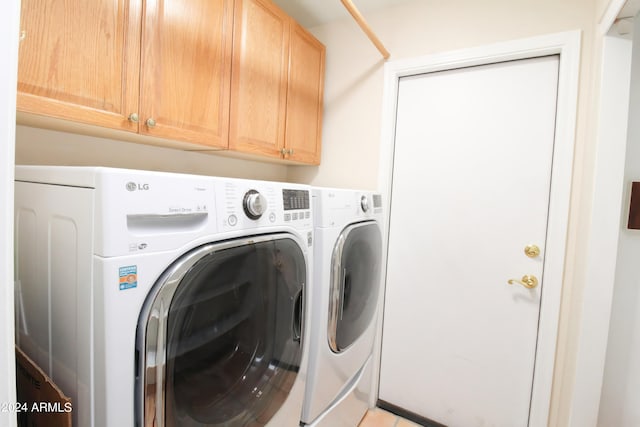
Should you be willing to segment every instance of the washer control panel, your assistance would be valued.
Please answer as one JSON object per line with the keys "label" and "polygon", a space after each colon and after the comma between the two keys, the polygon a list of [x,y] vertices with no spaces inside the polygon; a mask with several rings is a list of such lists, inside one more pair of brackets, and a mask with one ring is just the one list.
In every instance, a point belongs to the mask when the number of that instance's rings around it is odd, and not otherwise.
{"label": "washer control panel", "polygon": [[284,214],[284,221],[286,222],[310,219],[311,214],[310,205],[310,193],[308,190],[298,189],[288,189],[286,188],[282,190],[282,195]]}
{"label": "washer control panel", "polygon": [[223,229],[231,230],[248,229],[258,227],[282,225],[287,225],[297,228],[307,228],[313,226],[310,201],[311,197],[310,190],[303,185],[261,181],[239,180],[230,179],[218,183],[216,194],[219,199],[217,205],[225,208],[221,219]]}

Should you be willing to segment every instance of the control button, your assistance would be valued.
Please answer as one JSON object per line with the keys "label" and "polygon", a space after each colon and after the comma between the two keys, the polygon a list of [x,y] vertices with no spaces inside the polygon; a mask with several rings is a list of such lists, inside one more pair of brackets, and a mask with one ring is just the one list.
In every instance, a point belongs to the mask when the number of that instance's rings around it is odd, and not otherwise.
{"label": "control button", "polygon": [[271,212],[269,216],[270,223],[271,221],[272,223],[276,221],[276,216],[274,212]]}
{"label": "control button", "polygon": [[245,213],[250,219],[257,220],[266,212],[267,208],[267,199],[261,194],[255,190],[249,190],[244,197],[243,204],[243,208]]}
{"label": "control button", "polygon": [[233,227],[233,226],[237,225],[238,220],[236,216],[236,215],[231,214],[228,218],[228,224]]}
{"label": "control button", "polygon": [[369,209],[369,203],[368,199],[364,194],[361,198],[361,205],[362,211],[366,213]]}
{"label": "control button", "polygon": [[305,219],[309,219],[310,217],[310,211],[306,211],[305,214]]}
{"label": "control button", "polygon": [[292,213],[292,218],[293,220],[297,220],[298,218],[298,214],[299,213],[296,212]]}
{"label": "control button", "polygon": [[285,213],[284,216],[284,221],[290,221],[291,219],[291,214],[287,213]]}

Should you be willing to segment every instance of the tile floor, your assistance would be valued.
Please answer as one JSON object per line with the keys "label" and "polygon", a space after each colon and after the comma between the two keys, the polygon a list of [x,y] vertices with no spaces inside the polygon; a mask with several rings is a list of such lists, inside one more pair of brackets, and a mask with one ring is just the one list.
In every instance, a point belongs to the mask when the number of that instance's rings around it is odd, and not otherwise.
{"label": "tile floor", "polygon": [[369,410],[361,422],[358,427],[420,427],[420,425],[404,419],[394,414],[376,407],[375,409]]}

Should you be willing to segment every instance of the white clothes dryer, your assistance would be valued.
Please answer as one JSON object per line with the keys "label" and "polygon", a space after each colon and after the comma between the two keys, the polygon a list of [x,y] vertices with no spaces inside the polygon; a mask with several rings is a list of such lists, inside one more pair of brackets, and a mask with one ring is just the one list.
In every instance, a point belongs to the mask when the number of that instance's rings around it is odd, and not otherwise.
{"label": "white clothes dryer", "polygon": [[17,166],[15,182],[17,343],[72,398],[74,426],[148,426],[298,426],[306,380],[308,335],[307,292],[312,272],[313,234],[310,189],[302,185],[103,168]]}
{"label": "white clothes dryer", "polygon": [[368,410],[371,393],[371,379],[373,372],[373,349],[376,332],[377,310],[381,289],[382,238],[381,227],[383,211],[381,196],[367,191],[313,188],[313,199],[315,243],[314,248],[314,279],[311,291],[312,312],[310,340],[310,364],[302,417],[303,424],[333,427],[354,427]]}

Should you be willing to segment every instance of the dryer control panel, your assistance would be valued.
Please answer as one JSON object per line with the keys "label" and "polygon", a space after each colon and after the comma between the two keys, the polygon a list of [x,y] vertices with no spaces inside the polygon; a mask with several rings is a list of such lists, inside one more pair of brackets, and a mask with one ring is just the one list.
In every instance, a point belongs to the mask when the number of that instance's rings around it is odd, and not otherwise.
{"label": "dryer control panel", "polygon": [[355,221],[359,221],[373,219],[381,222],[383,215],[383,206],[381,194],[363,190],[357,190],[326,188],[317,187],[313,189],[314,219],[316,227],[333,227],[339,224],[346,224]]}

